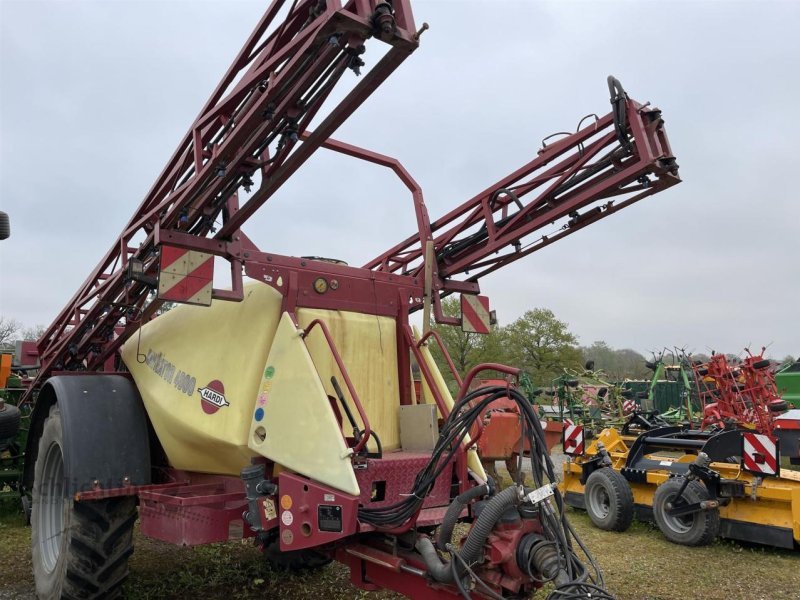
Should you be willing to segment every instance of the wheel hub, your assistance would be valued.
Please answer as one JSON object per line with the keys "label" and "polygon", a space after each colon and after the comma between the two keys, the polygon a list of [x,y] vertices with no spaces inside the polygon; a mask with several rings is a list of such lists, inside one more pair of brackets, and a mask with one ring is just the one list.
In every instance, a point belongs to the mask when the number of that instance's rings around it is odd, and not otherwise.
{"label": "wheel hub", "polygon": [[37,522],[39,534],[38,544],[44,568],[50,573],[54,570],[60,554],[65,519],[66,493],[66,484],[64,476],[64,465],[62,452],[59,444],[53,444],[48,448],[45,458],[41,487],[39,491],[39,504],[37,514]]}

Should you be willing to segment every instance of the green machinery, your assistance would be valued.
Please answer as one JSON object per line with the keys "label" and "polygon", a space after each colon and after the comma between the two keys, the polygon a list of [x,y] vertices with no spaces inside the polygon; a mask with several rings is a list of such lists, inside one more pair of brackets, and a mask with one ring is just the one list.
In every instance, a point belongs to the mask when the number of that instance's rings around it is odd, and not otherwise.
{"label": "green machinery", "polygon": [[604,373],[594,369],[591,360],[582,373],[566,369],[563,374],[553,380],[551,388],[542,393],[553,398],[553,405],[549,415],[563,421],[568,420],[592,431],[599,431],[608,426],[620,425],[625,421],[624,401],[633,397],[633,393],[619,385],[608,382]]}
{"label": "green machinery", "polygon": [[800,359],[782,367],[775,375],[775,384],[782,399],[792,405],[796,408],[800,408]]}
{"label": "green machinery", "polygon": [[16,408],[25,389],[21,382],[21,378],[16,375],[11,375],[7,379],[4,387],[0,387],[0,501],[6,498],[12,498],[18,501],[19,497],[18,484],[20,480],[23,458],[23,453],[27,439],[28,423],[30,415],[30,410]]}
{"label": "green machinery", "polygon": [[623,387],[633,391],[643,412],[650,413],[655,412],[665,421],[672,423],[685,422],[692,422],[702,414],[702,408],[696,395],[693,383],[693,373],[686,353],[676,351],[672,356],[677,358],[671,365],[664,360],[665,352],[654,354],[653,361],[647,361],[646,366],[654,372],[649,382],[629,381],[623,382]]}

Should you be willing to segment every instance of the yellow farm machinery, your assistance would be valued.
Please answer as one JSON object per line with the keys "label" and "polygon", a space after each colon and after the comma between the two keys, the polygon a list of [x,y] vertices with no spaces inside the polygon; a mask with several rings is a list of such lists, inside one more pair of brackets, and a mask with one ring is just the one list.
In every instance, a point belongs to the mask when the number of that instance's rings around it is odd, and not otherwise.
{"label": "yellow farm machinery", "polygon": [[634,517],[655,522],[666,538],[675,543],[693,546],[707,544],[719,536],[748,542],[792,549],[800,542],[800,473],[781,468],[779,444],[770,436],[742,429],[700,431],[677,426],[667,426],[645,431],[637,436],[626,436],[614,429],[605,429],[584,447],[583,430],[578,426],[565,429],[565,453],[569,456],[564,466],[562,488],[567,504],[587,511],[593,523],[601,529],[619,531],[627,529]]}

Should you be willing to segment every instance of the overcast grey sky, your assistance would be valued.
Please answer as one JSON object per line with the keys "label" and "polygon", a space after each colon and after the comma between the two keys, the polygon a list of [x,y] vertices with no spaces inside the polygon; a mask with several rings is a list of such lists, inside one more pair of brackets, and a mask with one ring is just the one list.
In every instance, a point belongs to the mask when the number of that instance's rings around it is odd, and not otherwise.
{"label": "overcast grey sky", "polygon": [[[772,344],[768,352],[775,358],[800,353],[798,231],[800,227],[800,197],[794,183],[800,127],[795,111],[800,102],[800,2],[537,2],[412,0],[417,21],[431,23],[419,49],[337,133],[335,137],[400,158],[423,187],[431,218],[435,218],[535,156],[543,136],[573,128],[582,115],[609,111],[605,76],[613,72],[635,99],[661,107],[684,182],[547,248],[485,279],[481,285],[504,324],[536,305],[551,308],[586,345],[596,340],[643,351],[675,345],[702,352],[711,348],[737,353],[746,345]],[[0,207],[12,216],[12,238],[0,243],[0,313],[29,325],[50,322],[119,234],[268,3],[236,1],[77,1],[49,2],[0,0]],[[327,255],[360,265],[412,232],[414,225],[409,195],[388,173],[321,150],[245,229],[263,249],[280,253]],[[364,58],[370,65],[377,61],[379,44],[373,42]]]}

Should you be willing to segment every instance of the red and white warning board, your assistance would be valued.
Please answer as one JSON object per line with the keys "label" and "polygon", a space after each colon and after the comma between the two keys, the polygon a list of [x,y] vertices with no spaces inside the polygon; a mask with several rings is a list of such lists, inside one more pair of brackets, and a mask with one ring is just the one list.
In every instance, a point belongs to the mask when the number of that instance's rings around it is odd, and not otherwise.
{"label": "red and white warning board", "polygon": [[565,422],[562,441],[564,454],[571,456],[579,456],[583,454],[584,450],[584,427]]}
{"label": "red and white warning board", "polygon": [[476,295],[462,294],[461,299],[462,331],[483,334],[489,334],[491,322],[488,297]]}
{"label": "red and white warning board", "polygon": [[742,468],[756,475],[777,475],[779,472],[779,458],[777,441],[769,435],[746,432],[743,437]]}
{"label": "red and white warning board", "polygon": [[161,247],[160,268],[158,286],[158,298],[162,300],[206,306],[210,305],[212,297],[214,256],[210,254],[165,245]]}

